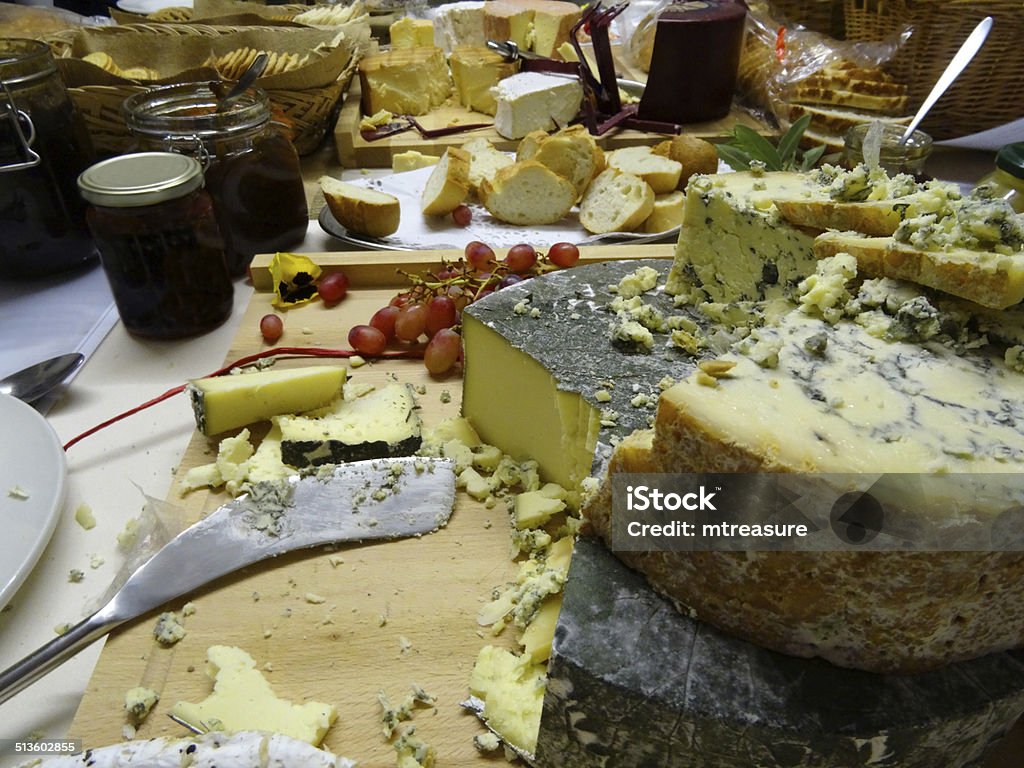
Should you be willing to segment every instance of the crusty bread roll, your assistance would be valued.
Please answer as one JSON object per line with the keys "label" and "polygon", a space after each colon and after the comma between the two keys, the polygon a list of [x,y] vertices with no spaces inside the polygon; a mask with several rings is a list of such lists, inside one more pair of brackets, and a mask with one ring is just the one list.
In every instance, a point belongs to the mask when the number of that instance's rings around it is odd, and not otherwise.
{"label": "crusty bread roll", "polygon": [[422,212],[427,215],[442,215],[450,213],[464,201],[469,192],[470,154],[460,147],[451,147],[446,150],[430,175],[421,197]]}
{"label": "crusty bread roll", "polygon": [[324,176],[319,181],[326,203],[337,221],[349,231],[376,238],[382,238],[394,233],[398,228],[400,221],[400,204],[397,198],[388,194]]}
{"label": "crusty bread roll", "polygon": [[677,184],[677,189],[683,190],[692,176],[698,174],[713,174],[718,172],[718,154],[714,144],[699,138],[685,134],[681,134],[659,143],[651,149],[654,154],[667,157],[679,163],[682,167],[679,180]]}
{"label": "crusty bread roll", "polygon": [[481,137],[476,137],[464,143],[461,147],[470,154],[469,176],[470,192],[474,194],[479,194],[480,186],[485,179],[493,179],[495,175],[500,169],[513,164],[515,160],[511,155],[497,150],[488,139]]}
{"label": "crusty bread roll", "polygon": [[598,175],[590,184],[580,203],[580,222],[587,231],[596,234],[636,230],[648,217],[654,209],[655,194],[650,185],[638,176],[609,167]]}
{"label": "crusty bread roll", "polygon": [[643,232],[655,234],[671,230],[681,225],[683,217],[685,196],[683,192],[678,189],[664,195],[656,195],[651,213],[644,221],[640,228]]}
{"label": "crusty bread roll", "polygon": [[493,217],[509,223],[523,225],[549,224],[559,221],[568,213],[576,201],[576,188],[569,181],[539,162],[527,160],[500,169],[491,180],[484,180],[480,190],[483,203]]}
{"label": "crusty bread roll", "polygon": [[636,146],[615,150],[606,156],[607,165],[620,171],[638,176],[650,185],[655,194],[665,194],[677,188],[682,170],[682,165],[674,160],[653,153],[650,147]]}

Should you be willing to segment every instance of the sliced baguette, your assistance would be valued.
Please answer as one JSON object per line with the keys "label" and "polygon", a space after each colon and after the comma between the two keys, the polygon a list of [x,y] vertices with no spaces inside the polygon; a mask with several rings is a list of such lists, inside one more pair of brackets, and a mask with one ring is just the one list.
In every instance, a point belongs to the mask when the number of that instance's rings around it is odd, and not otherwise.
{"label": "sliced baguette", "polygon": [[504,222],[521,225],[551,224],[564,218],[576,201],[576,188],[569,181],[542,164],[533,160],[525,160],[498,170],[493,179],[482,181],[480,195],[483,203],[492,216]]}
{"label": "sliced baguette", "polygon": [[619,149],[606,155],[607,166],[640,177],[651,187],[655,194],[665,194],[676,189],[681,178],[682,166],[679,162],[654,153],[650,147],[638,146]]}
{"label": "sliced baguette", "polygon": [[682,191],[676,190],[664,195],[655,196],[653,210],[640,227],[641,231],[654,234],[669,231],[682,224],[685,196]]}
{"label": "sliced baguette", "polygon": [[909,98],[905,95],[877,95],[860,93],[843,88],[816,86],[818,85],[797,83],[793,89],[791,101],[799,103],[825,104],[879,112],[890,115],[899,115],[906,112]]}
{"label": "sliced baguette", "polygon": [[638,176],[610,167],[601,172],[590,184],[580,203],[580,222],[587,231],[596,234],[637,230],[650,215],[655,206],[655,194],[650,185]]}
{"label": "sliced baguette", "polygon": [[476,137],[464,143],[461,147],[470,154],[469,180],[470,192],[478,195],[481,184],[486,179],[492,179],[499,169],[513,164],[515,160],[512,156],[497,149],[488,139],[481,137]]}
{"label": "sliced baguette", "polygon": [[446,150],[430,175],[421,197],[422,211],[425,215],[442,215],[450,213],[464,201],[468,195],[470,184],[469,180],[470,154],[460,147],[451,147]]}
{"label": "sliced baguette", "polygon": [[319,183],[326,202],[335,219],[349,231],[371,237],[382,238],[394,233],[399,227],[401,213],[399,200],[392,195],[324,176],[320,178]]}
{"label": "sliced baguette", "polygon": [[548,138],[549,134],[543,130],[536,130],[530,132],[520,140],[516,150],[516,160],[520,161],[533,159],[538,151],[541,143]]}
{"label": "sliced baguette", "polygon": [[848,130],[856,125],[878,121],[888,125],[908,125],[911,118],[907,116],[895,117],[857,110],[833,107],[798,104],[790,104],[786,106],[790,121],[794,122],[805,115],[811,115],[810,129],[823,134],[834,136],[843,137]]}
{"label": "sliced baguette", "polygon": [[539,142],[538,147],[531,157],[571,182],[577,190],[577,199],[580,199],[593,179],[602,169],[604,161],[604,153],[586,128],[580,124],[563,129]]}
{"label": "sliced baguette", "polygon": [[990,308],[1005,309],[1024,301],[1024,255],[1019,253],[1010,255],[962,249],[943,251],[921,251],[887,237],[866,237],[852,232],[826,232],[816,238],[813,247],[816,258],[824,258],[847,252],[857,260],[859,269],[866,275],[906,280],[945,292]]}

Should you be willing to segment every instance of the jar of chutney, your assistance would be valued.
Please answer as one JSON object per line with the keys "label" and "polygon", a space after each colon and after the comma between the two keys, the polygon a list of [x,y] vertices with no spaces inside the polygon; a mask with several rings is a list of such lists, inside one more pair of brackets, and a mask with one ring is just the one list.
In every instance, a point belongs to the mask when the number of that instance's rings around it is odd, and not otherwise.
{"label": "jar of chutney", "polygon": [[176,153],[151,152],[122,155],[94,164],[77,179],[82,197],[91,204],[87,212],[87,223],[100,252],[100,259],[122,321],[129,332],[141,337],[167,339],[193,336],[212,330],[228,318],[233,305],[233,286],[227,267],[222,239],[210,195],[204,191],[202,166],[196,159]]}
{"label": "jar of chutney", "polygon": [[67,92],[48,46],[38,40],[0,38],[0,279],[45,277],[94,261],[96,254],[85,223],[85,204],[76,188],[76,179],[94,160],[93,148],[84,123]]}
{"label": "jar of chutney", "polygon": [[230,275],[243,276],[255,253],[270,253],[292,248],[304,239],[309,220],[298,155],[289,138],[271,118],[270,102],[265,90],[253,88],[223,104],[212,87],[217,84],[200,82],[154,88],[129,97],[123,104],[123,114],[140,150],[172,151],[198,158],[205,168],[206,188],[212,198],[224,240]]}

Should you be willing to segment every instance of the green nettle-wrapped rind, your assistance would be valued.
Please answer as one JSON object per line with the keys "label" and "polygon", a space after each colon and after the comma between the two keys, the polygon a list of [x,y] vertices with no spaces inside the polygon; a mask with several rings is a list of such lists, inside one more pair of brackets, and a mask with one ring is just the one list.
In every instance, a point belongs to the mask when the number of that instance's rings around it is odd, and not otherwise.
{"label": "green nettle-wrapped rind", "polygon": [[554,641],[535,764],[536,768],[579,768],[613,764],[618,768],[657,766],[677,768],[838,768],[934,768],[938,766],[976,766],[992,741],[1007,731],[1024,709],[1024,651],[1002,652],[919,675],[878,675],[778,654],[719,632],[683,614],[648,587],[642,576],[623,565],[598,541],[584,538],[577,542]]}

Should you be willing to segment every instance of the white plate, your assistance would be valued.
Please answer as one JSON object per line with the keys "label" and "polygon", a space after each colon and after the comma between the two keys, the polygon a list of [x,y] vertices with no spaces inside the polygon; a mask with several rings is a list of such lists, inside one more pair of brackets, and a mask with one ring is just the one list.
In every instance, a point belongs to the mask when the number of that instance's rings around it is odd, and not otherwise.
{"label": "white plate", "polygon": [[149,14],[170,7],[178,7],[193,8],[193,0],[119,0],[116,4],[119,9],[128,12],[143,14]]}
{"label": "white plate", "polygon": [[[30,406],[10,396],[0,394],[0,531],[0,607],[4,606],[14,594],[34,567],[50,539],[62,510],[65,495],[66,459],[61,443],[47,421]],[[28,497],[21,498],[20,490]]]}
{"label": "white plate", "polygon": [[679,227],[657,234],[627,232],[590,235],[579,222],[576,207],[561,221],[551,225],[520,226],[499,221],[490,215],[482,205],[471,203],[472,221],[467,227],[456,226],[450,216],[423,216],[421,209],[420,197],[432,170],[433,166],[377,179],[358,179],[350,182],[394,195],[400,200],[401,214],[399,229],[389,237],[377,239],[350,232],[337,221],[326,205],[317,219],[326,233],[341,240],[370,249],[392,250],[464,248],[471,241],[482,241],[492,247],[510,247],[519,243],[528,243],[538,248],[545,248],[557,242],[584,244],[623,242],[640,243],[673,241],[678,237]]}

